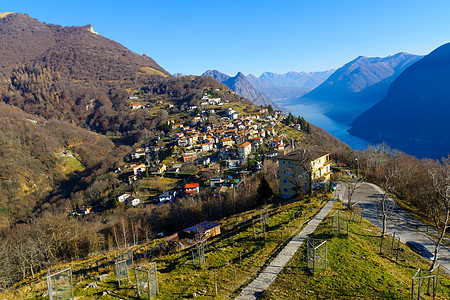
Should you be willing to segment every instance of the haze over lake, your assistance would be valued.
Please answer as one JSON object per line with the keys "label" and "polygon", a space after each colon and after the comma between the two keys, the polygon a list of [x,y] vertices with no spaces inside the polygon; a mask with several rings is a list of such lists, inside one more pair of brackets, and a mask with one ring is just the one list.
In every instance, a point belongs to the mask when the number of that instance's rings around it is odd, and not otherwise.
{"label": "haze over lake", "polygon": [[300,116],[309,122],[329,132],[329,133],[348,145],[352,148],[361,150],[370,143],[358,137],[351,136],[347,131],[350,127],[349,125],[343,122],[332,119],[325,114],[330,111],[331,107],[328,107],[326,104],[309,101],[304,98],[293,98],[291,99],[276,100],[277,103],[291,111],[294,116]]}

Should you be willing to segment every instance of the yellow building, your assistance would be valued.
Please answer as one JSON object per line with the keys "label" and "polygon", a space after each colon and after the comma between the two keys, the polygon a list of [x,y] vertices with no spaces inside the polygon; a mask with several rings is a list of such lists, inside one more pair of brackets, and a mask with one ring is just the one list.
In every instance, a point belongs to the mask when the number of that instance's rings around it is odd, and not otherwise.
{"label": "yellow building", "polygon": [[283,198],[290,198],[297,194],[299,190],[302,190],[308,192],[312,183],[322,181],[330,181],[331,170],[330,168],[331,162],[329,158],[330,153],[322,151],[305,151],[301,149],[278,157],[281,193]]}

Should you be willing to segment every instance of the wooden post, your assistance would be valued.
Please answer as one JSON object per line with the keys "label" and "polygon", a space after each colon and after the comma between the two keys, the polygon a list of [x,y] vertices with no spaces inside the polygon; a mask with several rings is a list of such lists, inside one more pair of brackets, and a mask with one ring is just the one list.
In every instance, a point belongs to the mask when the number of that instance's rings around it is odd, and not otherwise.
{"label": "wooden post", "polygon": [[214,271],[214,275],[215,287],[215,294],[217,297],[218,293],[217,281],[216,276],[216,271]]}

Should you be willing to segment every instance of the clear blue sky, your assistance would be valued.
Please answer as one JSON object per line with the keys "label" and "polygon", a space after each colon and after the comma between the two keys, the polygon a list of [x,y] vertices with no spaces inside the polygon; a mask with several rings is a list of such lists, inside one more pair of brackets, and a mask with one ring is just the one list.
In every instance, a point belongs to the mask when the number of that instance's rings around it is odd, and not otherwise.
{"label": "clear blue sky", "polygon": [[237,0],[223,1],[215,0],[173,1],[169,0],[89,1],[53,1],[24,0],[3,2],[0,10],[25,13],[41,21],[66,26],[79,26],[91,24],[98,33],[122,44],[133,51],[150,56],[171,73],[200,74],[209,69],[215,69],[233,76],[239,71],[259,76],[264,71],[279,73],[291,71],[316,71],[339,67],[360,55],[369,56],[385,56],[404,51],[415,54],[426,54],[450,40],[450,0],[429,1],[415,0],[339,1],[333,0],[295,0],[267,1]]}

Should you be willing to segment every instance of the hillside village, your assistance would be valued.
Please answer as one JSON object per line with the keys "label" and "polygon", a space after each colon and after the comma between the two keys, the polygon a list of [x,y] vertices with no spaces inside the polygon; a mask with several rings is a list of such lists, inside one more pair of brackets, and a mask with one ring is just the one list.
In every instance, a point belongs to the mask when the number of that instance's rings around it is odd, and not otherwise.
{"label": "hillside village", "polygon": [[[206,90],[196,105],[185,106],[185,110],[173,115],[170,111],[177,105],[157,100],[150,104],[144,104],[138,94],[129,97],[131,110],[142,109],[155,109],[164,105],[169,114],[165,135],[157,136],[151,141],[136,148],[130,153],[124,166],[117,168],[116,172],[121,180],[128,183],[130,188],[128,192],[118,195],[117,202],[133,206],[172,202],[178,197],[198,194],[201,189],[210,188],[215,195],[224,194],[227,190],[236,186],[244,178],[251,176],[262,168],[264,159],[276,160],[279,155],[283,155],[292,151],[296,140],[278,132],[279,124],[288,119],[285,114],[270,107],[252,107],[246,110],[236,104],[222,99],[218,94],[223,91],[216,89],[212,91]],[[299,136],[303,135],[309,125],[303,119],[303,124],[289,124],[292,130],[299,132]],[[77,214],[91,213],[90,209],[82,208]]]}

